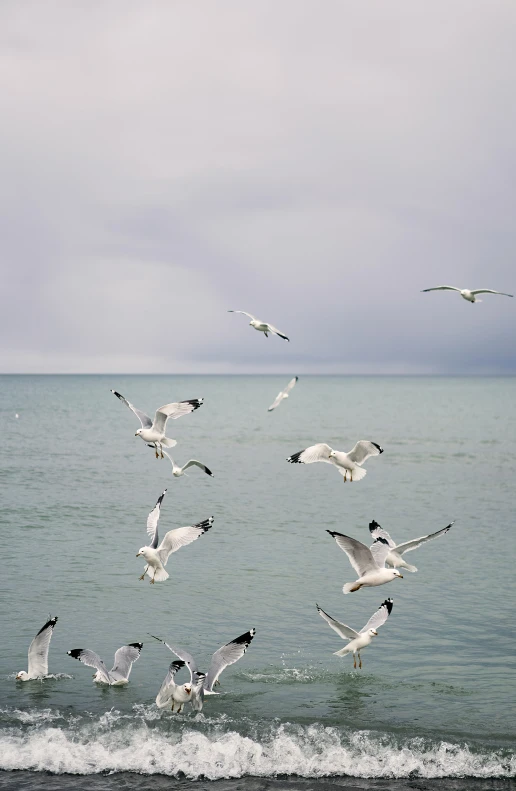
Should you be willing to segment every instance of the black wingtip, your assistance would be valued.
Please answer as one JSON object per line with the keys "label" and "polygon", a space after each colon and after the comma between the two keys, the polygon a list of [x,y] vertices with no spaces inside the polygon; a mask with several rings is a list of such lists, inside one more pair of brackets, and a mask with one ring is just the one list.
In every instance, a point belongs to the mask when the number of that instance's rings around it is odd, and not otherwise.
{"label": "black wingtip", "polygon": [[111,390],[111,391],[117,398],[122,399],[123,399],[123,395],[122,397],[121,394],[114,390]]}
{"label": "black wingtip", "polygon": [[51,618],[50,618],[38,632],[36,636],[40,634],[48,628],[50,627],[53,629],[57,622],[58,618],[59,617],[55,616]]}
{"label": "black wingtip", "polygon": [[231,643],[236,644],[244,644],[249,645],[253,639],[256,633],[256,628],[253,628],[231,641]]}
{"label": "black wingtip", "polygon": [[384,451],[384,449],[378,444],[374,442],[372,442],[373,446],[375,446],[378,450],[381,455]]}
{"label": "black wingtip", "polygon": [[374,544],[375,543],[377,542],[382,543],[388,546],[389,544],[389,542],[384,538],[380,536],[378,536],[375,540]]}
{"label": "black wingtip", "polygon": [[193,411],[199,408],[203,403],[204,402],[204,398],[199,398],[201,399],[191,399],[180,402],[182,403],[191,405],[193,408],[192,412]]}
{"label": "black wingtip", "polygon": [[288,457],[287,457],[286,461],[293,464],[296,463],[302,463],[304,462],[300,461],[300,457],[303,452],[304,451],[300,451],[295,453]]}
{"label": "black wingtip", "polygon": [[377,528],[381,528],[381,526],[374,520],[372,520],[369,524],[369,528],[370,532],[372,532]]}
{"label": "black wingtip", "polygon": [[68,651],[67,650],[67,654],[72,657],[76,659],[79,659],[84,649],[72,649]]}
{"label": "black wingtip", "polygon": [[139,642],[135,643],[127,644],[131,647],[133,647],[137,649],[141,652],[143,645],[143,643],[140,643]]}
{"label": "black wingtip", "polygon": [[386,606],[389,616],[391,612],[393,607],[393,600],[394,599],[390,598],[384,601],[380,607]]}

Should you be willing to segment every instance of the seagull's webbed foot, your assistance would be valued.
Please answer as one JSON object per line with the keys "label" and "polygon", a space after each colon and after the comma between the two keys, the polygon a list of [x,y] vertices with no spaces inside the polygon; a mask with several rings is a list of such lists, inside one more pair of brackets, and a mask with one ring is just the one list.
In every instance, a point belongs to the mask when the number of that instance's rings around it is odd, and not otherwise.
{"label": "seagull's webbed foot", "polygon": [[150,580],[150,584],[155,584],[155,579],[154,577]]}
{"label": "seagull's webbed foot", "polygon": [[158,451],[156,445],[155,447],[155,458],[158,459],[159,457]]}
{"label": "seagull's webbed foot", "polygon": [[141,581],[144,580],[145,576],[145,572],[138,578],[140,582]]}

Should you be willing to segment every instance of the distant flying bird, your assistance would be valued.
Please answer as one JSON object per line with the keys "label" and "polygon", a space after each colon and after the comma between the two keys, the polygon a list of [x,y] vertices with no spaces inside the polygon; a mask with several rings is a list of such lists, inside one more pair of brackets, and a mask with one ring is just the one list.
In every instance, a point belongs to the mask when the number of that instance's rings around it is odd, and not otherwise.
{"label": "distant flying bird", "polygon": [[385,584],[397,578],[403,578],[398,570],[385,568],[385,560],[389,552],[389,546],[387,540],[382,537],[377,537],[369,548],[360,541],[334,531],[326,530],[335,539],[337,544],[347,555],[349,560],[359,577],[354,583],[346,583],[343,587],[344,594],[357,591],[362,587],[372,587]]}
{"label": "distant flying bird", "polygon": [[185,661],[177,660],[171,663],[167,674],[156,697],[156,703],[159,708],[168,708],[170,705],[172,712],[180,713],[186,703],[190,702],[194,710],[198,711],[202,710],[202,688],[204,684],[205,674],[200,672],[190,673],[191,679],[189,683],[178,685],[175,682],[175,676],[180,669],[186,665]]}
{"label": "distant flying bird", "polygon": [[56,615],[55,617],[49,619],[39,631],[29,646],[28,655],[28,672],[20,671],[16,676],[16,680],[25,681],[41,678],[48,675],[48,657],[50,641],[58,619]]}
{"label": "distant flying bird", "polygon": [[454,523],[454,521],[441,530],[398,545],[393,540],[387,531],[384,530],[374,519],[369,525],[369,528],[372,538],[382,537],[389,543],[389,552],[386,558],[385,563],[387,566],[406,569],[408,571],[413,573],[417,571],[417,567],[409,564],[402,558],[403,554],[418,548],[423,544],[447,533]]}
{"label": "distant flying bird", "polygon": [[274,410],[283,400],[288,398],[290,392],[294,387],[299,378],[300,377],[296,376],[289,382],[285,389],[279,392],[274,401],[268,409],[269,412]]}
{"label": "distant flying bird", "polygon": [[251,319],[250,324],[256,330],[264,333],[267,338],[269,333],[277,335],[287,341],[289,341],[288,337],[282,333],[272,325],[255,318],[253,315],[248,313],[244,311],[237,311],[229,310],[228,312],[240,313],[247,316]]}
{"label": "distant flying bird", "polygon": [[[191,459],[185,463],[182,467],[178,466],[170,455],[170,454],[163,450],[165,456],[169,459],[172,465],[172,475],[175,477],[180,477],[185,474],[185,470],[193,466],[200,468],[203,472],[212,477],[214,477],[210,469],[199,461],[194,459]],[[154,447],[153,445],[149,445],[149,447]]]}
{"label": "distant flying bird", "polygon": [[495,294],[504,295],[509,297],[513,297],[513,295],[488,289],[479,289],[475,290],[463,289],[445,285],[422,290],[422,293],[439,290],[450,290],[458,292],[466,300],[471,303],[482,302],[482,300],[475,299],[477,294]]}
{"label": "distant flying bird", "polygon": [[316,608],[321,616],[329,625],[342,639],[350,641],[348,645],[338,651],[334,652],[334,655],[341,657],[349,653],[353,653],[354,667],[356,670],[357,664],[356,660],[358,655],[359,664],[359,668],[362,669],[362,663],[360,651],[371,643],[373,637],[378,635],[377,629],[385,623],[392,610],[393,604],[393,599],[389,598],[384,601],[362,629],[358,632],[352,629],[348,626],[334,619],[330,616],[316,604]]}
{"label": "distant flying bird", "polygon": [[[257,630],[253,628],[221,647],[213,654],[207,675],[199,674],[197,662],[185,649],[173,647],[159,637],[152,636],[157,640],[161,642],[174,654],[187,665],[190,672],[190,686],[193,692],[190,700],[193,710],[202,711],[204,694],[217,694],[212,688],[219,683],[218,678],[225,668],[241,659],[255,636]],[[166,678],[158,694],[165,707],[167,693],[165,687]],[[199,675],[204,675],[203,683],[199,685],[198,680]],[[159,707],[158,698],[157,697],[156,702]]]}
{"label": "distant flying bird", "polygon": [[114,658],[114,663],[112,668],[109,672],[106,666],[98,654],[88,649],[73,649],[67,652],[69,656],[96,670],[93,679],[95,683],[101,683],[116,686],[121,686],[128,683],[133,663],[139,659],[143,643],[134,643],[123,646],[116,651]]}
{"label": "distant flying bird", "polygon": [[383,453],[383,448],[374,442],[361,440],[357,442],[353,449],[347,453],[333,450],[330,446],[324,443],[320,443],[292,455],[287,458],[288,463],[298,463],[309,464],[317,462],[325,462],[334,465],[342,476],[344,481],[360,481],[368,472],[360,466],[371,456],[377,456]]}
{"label": "distant flying bird", "polygon": [[165,581],[169,576],[165,569],[169,556],[182,547],[192,543],[211,528],[214,520],[213,516],[195,525],[178,528],[168,531],[159,545],[158,527],[161,505],[167,489],[159,497],[155,506],[148,516],[147,523],[147,534],[153,538],[151,544],[140,549],[135,557],[143,556],[147,562],[143,573],[138,579],[143,580],[146,573],[150,578],[150,583]]}
{"label": "distant flying bird", "polygon": [[118,392],[111,390],[111,392],[129,408],[140,419],[141,427],[134,436],[138,436],[147,443],[151,443],[154,445],[156,458],[159,458],[158,449],[161,453],[161,458],[164,458],[163,453],[163,446],[168,447],[173,447],[177,444],[176,440],[165,437],[166,425],[168,419],[176,419],[192,412],[202,405],[204,399],[195,399],[167,404],[159,408],[156,412],[153,420],[147,415],[133,405]]}

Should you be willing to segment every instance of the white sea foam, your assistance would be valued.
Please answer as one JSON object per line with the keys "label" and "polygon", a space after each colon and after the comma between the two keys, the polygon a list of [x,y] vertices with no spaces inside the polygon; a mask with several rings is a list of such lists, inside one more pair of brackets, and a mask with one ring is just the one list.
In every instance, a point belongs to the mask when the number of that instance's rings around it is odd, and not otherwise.
{"label": "white sea foam", "polygon": [[0,734],[0,768],[6,770],[20,769],[81,774],[130,771],[146,774],[184,775],[192,779],[204,777],[210,780],[248,776],[296,775],[306,777],[337,775],[376,778],[402,778],[410,775],[428,778],[467,776],[478,777],[508,777],[516,772],[516,757],[493,751],[475,752],[466,746],[442,741],[436,744],[424,739],[399,740],[369,731],[349,732],[332,727],[274,724],[260,735],[245,735],[229,729],[230,723],[197,722],[198,731],[192,724],[164,718],[165,727],[148,719],[147,712],[142,710],[126,722],[127,717],[115,711],[108,712],[101,717],[62,729],[45,723],[28,727],[10,727]]}

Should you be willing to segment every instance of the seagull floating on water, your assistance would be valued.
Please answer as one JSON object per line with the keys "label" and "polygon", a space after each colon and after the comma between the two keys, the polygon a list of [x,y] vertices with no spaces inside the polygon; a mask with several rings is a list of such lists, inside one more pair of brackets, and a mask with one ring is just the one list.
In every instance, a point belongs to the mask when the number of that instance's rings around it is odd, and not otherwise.
{"label": "seagull floating on water", "polygon": [[447,533],[453,525],[454,521],[442,529],[431,534],[397,545],[393,540],[387,531],[382,528],[374,519],[369,525],[372,538],[382,537],[388,542],[389,550],[385,560],[386,566],[403,568],[412,573],[417,572],[417,567],[409,564],[401,557],[405,553],[417,549],[423,544]]}
{"label": "seagull floating on water", "polygon": [[144,572],[138,579],[142,581],[147,573],[150,578],[150,583],[165,581],[169,576],[165,569],[169,556],[182,547],[192,543],[211,528],[214,520],[213,516],[195,525],[178,528],[168,531],[159,545],[158,527],[161,505],[167,489],[159,497],[155,506],[148,516],[147,523],[147,534],[153,537],[151,544],[140,549],[135,557],[143,556],[147,562]]}
{"label": "seagull floating on water", "polygon": [[[214,477],[210,469],[199,461],[194,459],[191,459],[185,463],[182,467],[178,466],[170,455],[170,454],[163,450],[164,455],[169,459],[172,465],[172,475],[175,477],[180,477],[185,474],[185,470],[193,466],[200,468],[203,472],[212,477]],[[154,447],[153,445],[149,445],[150,448]]]}
{"label": "seagull floating on water", "polygon": [[493,294],[504,295],[510,297],[514,295],[503,292],[487,289],[475,289],[477,290],[462,289],[446,285],[439,286],[427,289],[423,289],[421,293],[439,290],[449,290],[459,292],[463,299],[471,303],[480,302],[483,301],[476,298],[476,294]]}
{"label": "seagull floating on water", "polygon": [[268,409],[269,412],[274,410],[283,400],[289,397],[289,393],[294,387],[299,377],[297,376],[292,378],[284,390],[280,391],[276,397],[274,401]]}
{"label": "seagull floating on water", "polygon": [[362,666],[360,651],[371,643],[373,637],[378,635],[377,629],[385,623],[392,610],[393,604],[393,599],[389,598],[384,601],[362,629],[358,632],[352,629],[348,626],[334,619],[330,616],[316,604],[316,608],[321,616],[338,635],[344,639],[350,641],[348,645],[338,651],[334,652],[334,655],[341,657],[349,653],[353,653],[354,667],[356,670],[357,664],[356,660],[358,656],[360,670]]}
{"label": "seagull floating on water", "polygon": [[106,666],[98,654],[88,649],[73,649],[68,651],[67,654],[88,666],[96,669],[93,679],[95,683],[101,683],[114,686],[121,686],[128,683],[133,663],[139,659],[143,643],[134,643],[123,646],[116,651],[114,658],[114,663],[112,669],[108,671]]}
{"label": "seagull floating on water", "polygon": [[27,681],[41,678],[48,675],[48,656],[51,637],[58,618],[56,616],[49,619],[39,631],[29,646],[28,655],[28,672],[24,671],[20,671],[16,676],[16,680]]}
{"label": "seagull floating on water", "polygon": [[277,335],[283,339],[289,342],[289,338],[272,325],[268,323],[262,321],[256,318],[251,314],[244,311],[238,311],[231,310],[227,311],[229,312],[239,313],[245,315],[251,319],[250,324],[256,330],[264,333],[267,338],[269,333]]}
{"label": "seagull floating on water", "polygon": [[167,404],[157,409],[153,420],[145,413],[134,406],[124,397],[116,391],[112,390],[110,391],[129,408],[138,418],[141,424],[141,428],[137,430],[135,436],[138,436],[147,443],[151,443],[154,445],[156,458],[159,458],[158,449],[163,459],[163,446],[168,447],[174,447],[178,441],[165,437],[166,425],[168,419],[176,419],[192,412],[202,405],[204,399],[194,399]]}
{"label": "seagull floating on water", "polygon": [[357,591],[362,587],[373,587],[385,584],[397,578],[403,578],[400,572],[396,569],[385,569],[385,560],[389,552],[389,545],[387,540],[380,536],[376,538],[370,548],[361,542],[355,539],[334,531],[326,530],[336,541],[338,546],[346,553],[351,564],[360,577],[353,583],[346,583],[343,587],[344,594]]}
{"label": "seagull floating on water", "polygon": [[333,450],[330,446],[324,443],[320,443],[289,456],[286,460],[290,463],[298,463],[309,464],[317,462],[325,462],[334,465],[343,477],[344,483],[348,480],[352,482],[361,480],[368,472],[360,466],[371,456],[378,456],[384,452],[381,446],[371,441],[361,440],[347,453]]}

